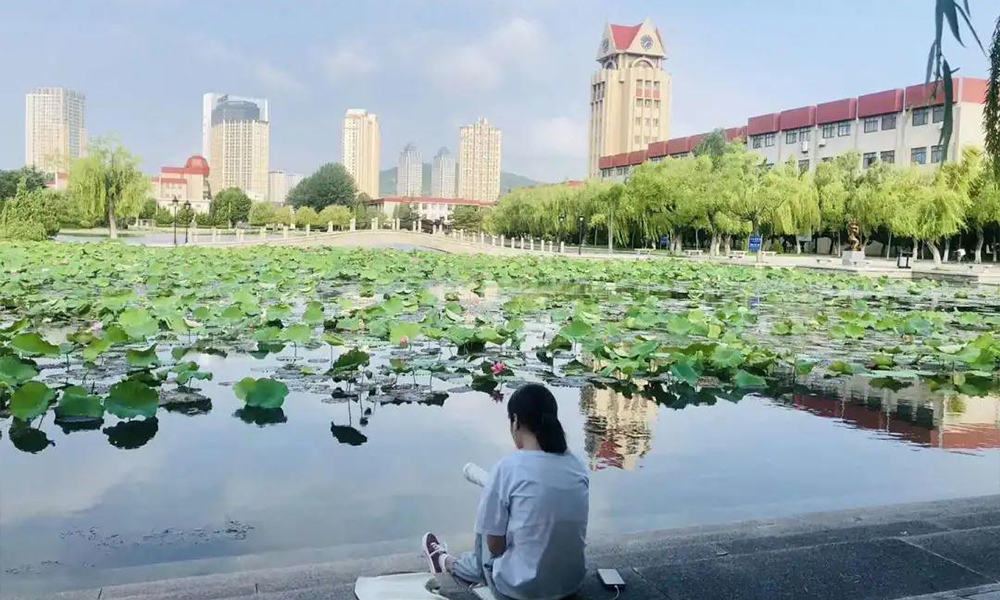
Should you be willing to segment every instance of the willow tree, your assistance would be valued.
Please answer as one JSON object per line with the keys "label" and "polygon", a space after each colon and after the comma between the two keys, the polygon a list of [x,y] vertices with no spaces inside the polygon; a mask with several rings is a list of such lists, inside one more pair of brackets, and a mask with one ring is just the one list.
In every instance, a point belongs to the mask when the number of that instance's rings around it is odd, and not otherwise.
{"label": "willow tree", "polygon": [[801,253],[801,246],[798,240],[799,235],[810,234],[821,226],[821,217],[817,191],[810,174],[799,169],[794,159],[790,158],[784,165],[771,171],[767,178],[766,192],[777,195],[776,208],[771,221],[774,234],[795,236],[796,253]]}
{"label": "willow tree", "polygon": [[107,219],[110,239],[117,239],[117,220],[138,217],[150,192],[149,182],[139,169],[140,160],[119,144],[110,140],[98,140],[89,147],[87,156],[74,160],[70,167],[69,185],[70,196],[88,211],[90,216],[96,220]]}

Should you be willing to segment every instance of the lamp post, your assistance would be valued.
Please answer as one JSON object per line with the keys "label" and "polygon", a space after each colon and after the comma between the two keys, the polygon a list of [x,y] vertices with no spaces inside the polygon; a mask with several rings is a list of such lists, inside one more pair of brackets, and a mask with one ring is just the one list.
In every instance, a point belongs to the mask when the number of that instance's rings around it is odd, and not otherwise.
{"label": "lamp post", "polygon": [[558,241],[562,242],[562,233],[564,226],[565,218],[565,214],[561,214],[559,217]]}
{"label": "lamp post", "polygon": [[179,201],[176,195],[172,198],[173,214],[173,246],[177,247],[177,216]]}
{"label": "lamp post", "polygon": [[188,219],[185,224],[185,238],[184,243],[188,245],[189,233],[189,228],[193,217],[191,203],[187,200],[184,205],[185,212]]}
{"label": "lamp post", "polygon": [[579,238],[578,255],[582,255],[583,232],[584,224],[584,217],[580,216],[578,219],[578,232]]}

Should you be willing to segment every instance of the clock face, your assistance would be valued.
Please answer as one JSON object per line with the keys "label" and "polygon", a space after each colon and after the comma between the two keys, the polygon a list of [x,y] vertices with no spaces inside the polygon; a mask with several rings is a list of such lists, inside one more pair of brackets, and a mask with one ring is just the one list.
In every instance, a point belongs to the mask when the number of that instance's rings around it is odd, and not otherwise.
{"label": "clock face", "polygon": [[650,50],[653,46],[653,38],[649,35],[643,35],[640,41],[642,48],[646,50]]}
{"label": "clock face", "polygon": [[601,48],[602,52],[607,52],[609,48],[609,41],[607,38],[603,38],[601,45]]}

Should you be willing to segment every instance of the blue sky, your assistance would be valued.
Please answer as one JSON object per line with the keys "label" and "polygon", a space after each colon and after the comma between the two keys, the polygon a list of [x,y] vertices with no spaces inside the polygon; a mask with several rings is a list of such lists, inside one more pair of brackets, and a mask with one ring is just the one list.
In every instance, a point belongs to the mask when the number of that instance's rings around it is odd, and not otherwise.
{"label": "blue sky", "polygon": [[[381,117],[383,168],[395,165],[401,148],[412,140],[428,161],[441,145],[457,151],[458,127],[483,115],[504,130],[504,169],[548,181],[581,177],[585,172],[588,87],[604,22],[635,24],[650,16],[662,32],[674,83],[672,136],[689,135],[721,126],[744,125],[748,116],[922,82],[927,51],[933,31],[933,0],[750,1],[526,0],[377,1],[263,0],[0,0],[0,169],[23,164],[24,94],[38,86],[64,86],[87,93],[87,128],[91,138],[113,134],[143,159],[143,169],[151,173],[200,151],[200,96],[209,90],[270,99],[272,115],[271,168],[309,173],[324,162],[340,160],[341,121],[346,108],[367,108]],[[986,57],[949,41],[945,51],[961,75],[985,77]],[[994,0],[971,0],[974,23],[982,39],[989,37],[999,10]]]}

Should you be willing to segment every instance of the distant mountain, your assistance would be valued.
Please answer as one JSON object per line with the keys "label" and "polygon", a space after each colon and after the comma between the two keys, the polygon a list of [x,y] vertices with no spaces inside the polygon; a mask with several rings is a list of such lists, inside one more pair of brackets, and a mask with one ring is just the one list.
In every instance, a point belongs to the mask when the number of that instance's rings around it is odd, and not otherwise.
{"label": "distant mountain", "polygon": [[[506,195],[510,190],[523,187],[527,187],[546,184],[521,175],[502,171],[500,175],[500,181],[501,195]],[[394,167],[380,171],[380,193],[384,196],[396,195],[397,187],[397,169]],[[424,162],[423,168],[422,194],[427,197],[430,193],[431,171],[432,164]]]}

